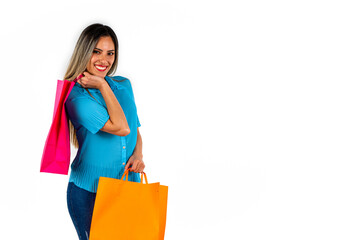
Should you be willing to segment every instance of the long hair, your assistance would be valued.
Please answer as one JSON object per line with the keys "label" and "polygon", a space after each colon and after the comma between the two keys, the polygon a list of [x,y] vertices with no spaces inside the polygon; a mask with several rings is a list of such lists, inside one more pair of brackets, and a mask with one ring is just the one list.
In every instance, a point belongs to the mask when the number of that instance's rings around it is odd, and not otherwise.
{"label": "long hair", "polygon": [[[86,70],[87,63],[90,61],[93,51],[100,38],[107,36],[111,37],[113,42],[115,46],[115,56],[113,64],[110,69],[107,75],[112,75],[116,70],[118,63],[118,40],[116,35],[114,31],[108,26],[99,23],[95,23],[85,28],[82,32],[77,42],[64,77],[65,80],[72,81]],[[70,140],[74,147],[78,148],[79,146],[76,135],[76,131],[73,125],[69,119]],[[86,89],[90,95],[90,92]]]}

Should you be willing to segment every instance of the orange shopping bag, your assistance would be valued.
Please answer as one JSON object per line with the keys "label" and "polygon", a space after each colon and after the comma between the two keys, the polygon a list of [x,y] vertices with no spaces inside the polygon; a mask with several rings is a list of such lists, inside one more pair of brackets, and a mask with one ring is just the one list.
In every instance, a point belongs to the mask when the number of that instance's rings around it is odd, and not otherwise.
{"label": "orange shopping bag", "polygon": [[[128,174],[129,170],[126,170],[120,180],[106,177],[100,177],[96,197],[93,213],[90,232],[90,240],[164,240],[166,219],[167,203],[168,187],[155,183],[148,184],[146,174],[141,172],[141,183],[128,181]],[[145,185],[143,182],[143,175],[145,178]],[[126,180],[122,179],[126,176]]]}

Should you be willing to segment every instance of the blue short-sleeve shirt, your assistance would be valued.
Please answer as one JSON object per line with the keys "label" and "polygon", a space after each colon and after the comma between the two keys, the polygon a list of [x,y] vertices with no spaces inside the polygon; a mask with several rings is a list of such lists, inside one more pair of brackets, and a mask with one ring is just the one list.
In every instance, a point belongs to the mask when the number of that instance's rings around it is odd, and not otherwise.
{"label": "blue short-sleeve shirt", "polygon": [[[106,76],[105,78],[121,106],[126,117],[131,132],[126,136],[119,136],[105,132],[100,130],[108,120],[109,116],[104,98],[99,89],[87,88],[93,97],[78,83],[75,84],[65,103],[66,112],[75,129],[79,147],[76,156],[71,165],[71,171],[69,180],[79,187],[92,192],[96,192],[99,178],[101,176],[120,179],[124,171],[125,166],[128,160],[133,153],[137,140],[137,128],[141,126],[138,116],[132,87],[129,79],[119,76],[112,77]],[[139,173],[130,172],[128,181],[140,182]]]}

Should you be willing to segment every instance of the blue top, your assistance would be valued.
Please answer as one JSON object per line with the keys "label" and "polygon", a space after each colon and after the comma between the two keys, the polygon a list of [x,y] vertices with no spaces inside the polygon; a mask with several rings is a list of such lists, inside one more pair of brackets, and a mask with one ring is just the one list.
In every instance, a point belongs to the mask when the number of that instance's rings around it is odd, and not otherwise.
{"label": "blue top", "polygon": [[[98,131],[102,128],[109,118],[105,101],[99,89],[91,88],[87,88],[93,97],[78,83],[75,84],[65,103],[65,108],[68,116],[76,130],[76,134],[79,146],[76,156],[71,165],[71,172],[69,180],[79,187],[92,192],[96,192],[99,178],[101,176],[120,179],[124,171],[125,166],[128,160],[133,153],[137,140],[137,128],[141,126],[139,121],[132,87],[129,79],[119,76],[110,77],[106,76],[105,78],[121,106],[126,117],[131,132],[126,136],[119,136],[102,131]],[[140,182],[139,173],[129,172],[128,181]]]}

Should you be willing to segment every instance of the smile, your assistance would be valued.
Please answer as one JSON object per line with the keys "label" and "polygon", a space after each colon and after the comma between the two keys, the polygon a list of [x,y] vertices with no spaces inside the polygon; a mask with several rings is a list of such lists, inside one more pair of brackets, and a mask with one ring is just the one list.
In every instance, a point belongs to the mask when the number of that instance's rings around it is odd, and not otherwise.
{"label": "smile", "polygon": [[104,71],[108,68],[108,66],[96,65],[95,64],[95,68],[99,71],[103,72]]}

